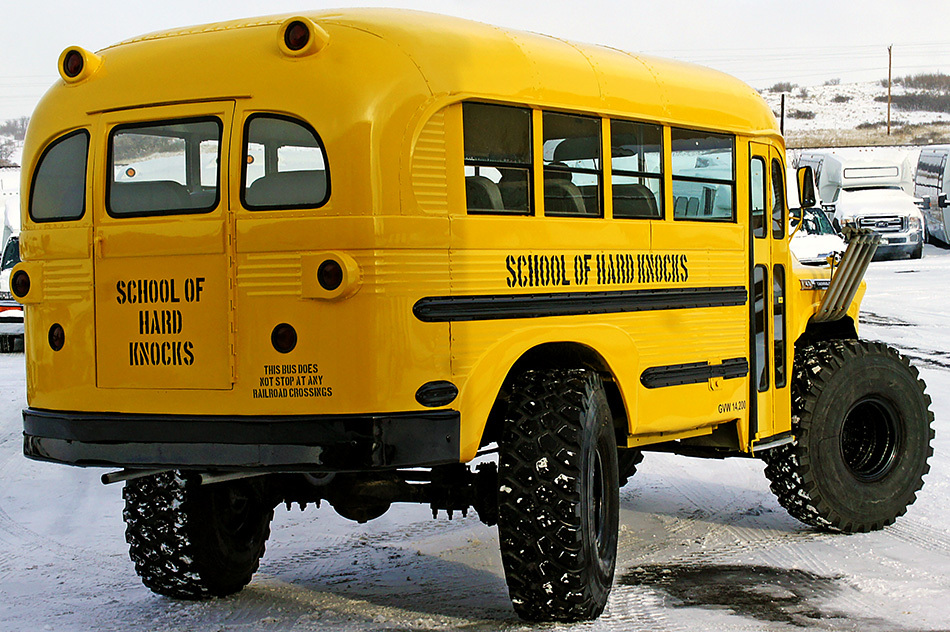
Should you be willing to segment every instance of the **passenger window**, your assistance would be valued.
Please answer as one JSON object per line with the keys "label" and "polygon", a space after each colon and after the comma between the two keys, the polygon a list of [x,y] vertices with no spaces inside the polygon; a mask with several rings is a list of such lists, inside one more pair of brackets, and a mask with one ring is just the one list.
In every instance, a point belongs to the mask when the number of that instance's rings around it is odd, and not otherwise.
{"label": "passenger window", "polygon": [[45,151],[39,161],[36,169],[30,194],[29,213],[32,220],[38,222],[74,220],[83,216],[85,208],[85,188],[89,135],[84,129],[65,136],[53,142]]}
{"label": "passenger window", "polygon": [[772,173],[772,236],[776,239],[783,239],[785,235],[785,172],[781,162],[777,159],[773,159],[771,162]]}
{"label": "passenger window", "polygon": [[671,132],[672,148],[672,181],[674,202],[674,219],[708,221],[735,221],[734,191],[735,187],[734,153],[735,141],[734,136],[673,128]]}
{"label": "passenger window", "polygon": [[543,116],[544,143],[543,147],[545,215],[568,217],[603,217],[602,197],[601,120],[596,118],[545,112]]}
{"label": "passenger window", "polygon": [[766,173],[765,160],[760,157],[753,157],[750,164],[751,215],[752,231],[755,238],[764,238],[766,235],[766,202],[765,198],[766,194]]}
{"label": "passenger window", "polygon": [[327,202],[330,192],[329,170],[322,142],[317,133],[305,122],[284,116],[267,114],[254,114],[248,118],[245,124],[242,178],[242,204],[250,210],[266,210],[320,207]]}
{"label": "passenger window", "polygon": [[611,120],[611,159],[613,214],[614,218],[641,218],[654,219],[663,217],[662,168],[662,126],[616,120]]}
{"label": "passenger window", "polygon": [[532,114],[530,109],[478,103],[463,103],[464,164],[467,210],[471,214],[533,215],[532,176]]}
{"label": "passenger window", "polygon": [[216,207],[219,199],[219,153],[222,124],[218,119],[208,118],[116,126],[110,134],[109,149],[110,171],[111,177],[108,183],[107,210],[111,216],[134,216],[207,212]]}

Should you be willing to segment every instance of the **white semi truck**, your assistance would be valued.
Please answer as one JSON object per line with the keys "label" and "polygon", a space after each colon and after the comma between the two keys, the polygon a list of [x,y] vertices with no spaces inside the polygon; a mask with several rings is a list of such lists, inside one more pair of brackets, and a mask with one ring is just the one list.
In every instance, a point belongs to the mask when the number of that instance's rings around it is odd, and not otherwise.
{"label": "white semi truck", "polygon": [[853,150],[827,150],[802,152],[798,166],[811,166],[815,174],[819,198],[823,208],[831,217],[835,228],[840,231],[849,226],[870,229],[882,235],[875,259],[904,256],[918,259],[922,256],[924,239],[922,214],[909,190],[912,185],[908,160],[904,156],[877,151]]}

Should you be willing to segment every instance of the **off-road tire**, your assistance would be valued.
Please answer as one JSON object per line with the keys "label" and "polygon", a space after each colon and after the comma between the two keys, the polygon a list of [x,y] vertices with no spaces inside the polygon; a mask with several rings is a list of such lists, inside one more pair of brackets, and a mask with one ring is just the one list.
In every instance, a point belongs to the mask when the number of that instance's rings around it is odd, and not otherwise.
{"label": "off-road tire", "polygon": [[148,588],[158,594],[181,599],[201,599],[232,594],[239,591],[249,583],[263,553],[273,515],[273,506],[267,502],[259,479],[247,479],[201,486],[196,475],[170,470],[160,474],[128,481],[124,487],[126,537],[137,573]]}
{"label": "off-road tire", "polygon": [[931,425],[930,399],[916,369],[895,350],[883,344],[855,340],[823,341],[797,350],[791,387],[794,443],[764,452],[767,476],[780,504],[794,517],[807,524],[830,531],[867,532],[893,523],[913,503],[929,468],[927,461],[933,452],[930,443],[934,435]]}
{"label": "off-road tire", "polygon": [[499,530],[501,554],[510,595],[516,614],[528,621],[575,621],[596,618],[604,609],[612,582],[616,559],[619,506],[617,446],[612,419],[601,379],[594,372],[583,370],[530,370],[516,377],[512,386],[499,454]]}

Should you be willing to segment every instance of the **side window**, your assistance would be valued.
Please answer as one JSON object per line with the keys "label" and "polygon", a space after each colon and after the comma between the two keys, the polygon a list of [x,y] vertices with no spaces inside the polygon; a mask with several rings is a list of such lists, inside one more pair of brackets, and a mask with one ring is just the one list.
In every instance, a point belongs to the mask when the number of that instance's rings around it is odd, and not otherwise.
{"label": "side window", "polygon": [[109,156],[111,177],[108,182],[107,210],[110,215],[126,217],[150,215],[195,213],[208,212],[216,207],[219,199],[219,153],[222,125],[217,118],[175,120],[153,123],[121,125],[114,128],[109,135]]}
{"label": "side window", "polygon": [[751,216],[753,236],[757,238],[764,238],[766,234],[766,192],[766,173],[765,160],[760,157],[752,157],[750,165]]}
{"label": "side window", "polygon": [[735,206],[734,202],[735,180],[734,158],[735,138],[728,135],[673,128],[671,132],[672,148],[672,180],[674,203],[674,219],[706,221],[735,221]]}
{"label": "side window", "polygon": [[245,122],[242,179],[242,204],[250,210],[264,210],[306,208],[316,208],[324,205],[329,199],[330,189],[329,169],[322,141],[312,127],[302,121],[283,116],[267,114],[253,114]]}
{"label": "side window", "polygon": [[753,268],[754,342],[754,354],[757,391],[763,392],[769,389],[769,366],[768,323],[767,284],[767,267],[763,265],[757,265]]}
{"label": "side window", "polygon": [[776,239],[783,239],[785,235],[785,171],[780,161],[773,158],[771,162],[772,196],[772,236]]}
{"label": "side window", "polygon": [[85,208],[85,189],[89,135],[84,129],[65,136],[55,141],[45,150],[38,163],[33,179],[29,203],[29,214],[32,220],[38,222],[74,220],[83,216]]}
{"label": "side window", "polygon": [[785,269],[783,265],[778,264],[773,267],[773,303],[774,325],[774,371],[776,388],[783,388],[787,385],[786,370],[786,345],[785,341],[786,333],[785,304],[784,296],[785,288]]}
{"label": "side window", "polygon": [[470,214],[488,214],[533,215],[532,174],[532,113],[530,109],[478,103],[463,103],[464,165],[467,209]]}
{"label": "side window", "polygon": [[544,199],[546,216],[579,217],[603,217],[602,194],[601,119],[597,118],[546,112],[543,116]]}
{"label": "side window", "polygon": [[662,168],[662,127],[658,125],[611,120],[611,157],[613,218],[663,218]]}

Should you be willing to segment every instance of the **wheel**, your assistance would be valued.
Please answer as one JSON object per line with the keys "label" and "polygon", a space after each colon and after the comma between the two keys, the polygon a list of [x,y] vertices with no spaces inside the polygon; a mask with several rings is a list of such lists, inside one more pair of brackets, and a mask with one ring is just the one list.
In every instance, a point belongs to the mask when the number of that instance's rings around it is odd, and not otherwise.
{"label": "wheel", "polygon": [[604,609],[613,578],[616,557],[619,511],[617,444],[602,381],[595,373],[584,370],[539,370],[525,372],[514,380],[499,451],[499,531],[502,559],[513,607],[521,618],[532,621],[574,621],[596,618]]}
{"label": "wheel", "polygon": [[273,515],[273,504],[267,503],[260,479],[247,479],[201,486],[196,476],[178,471],[171,471],[128,481],[124,487],[126,536],[136,571],[148,588],[159,594],[182,599],[199,599],[236,593],[249,583],[263,553]]}
{"label": "wheel", "polygon": [[852,340],[819,342],[796,352],[794,376],[791,386],[794,443],[765,452],[766,474],[781,505],[797,520],[823,529],[846,532],[867,532],[893,523],[913,503],[929,468],[927,461],[933,452],[931,447],[933,414],[929,410],[930,399],[916,369],[899,353],[883,344]]}

